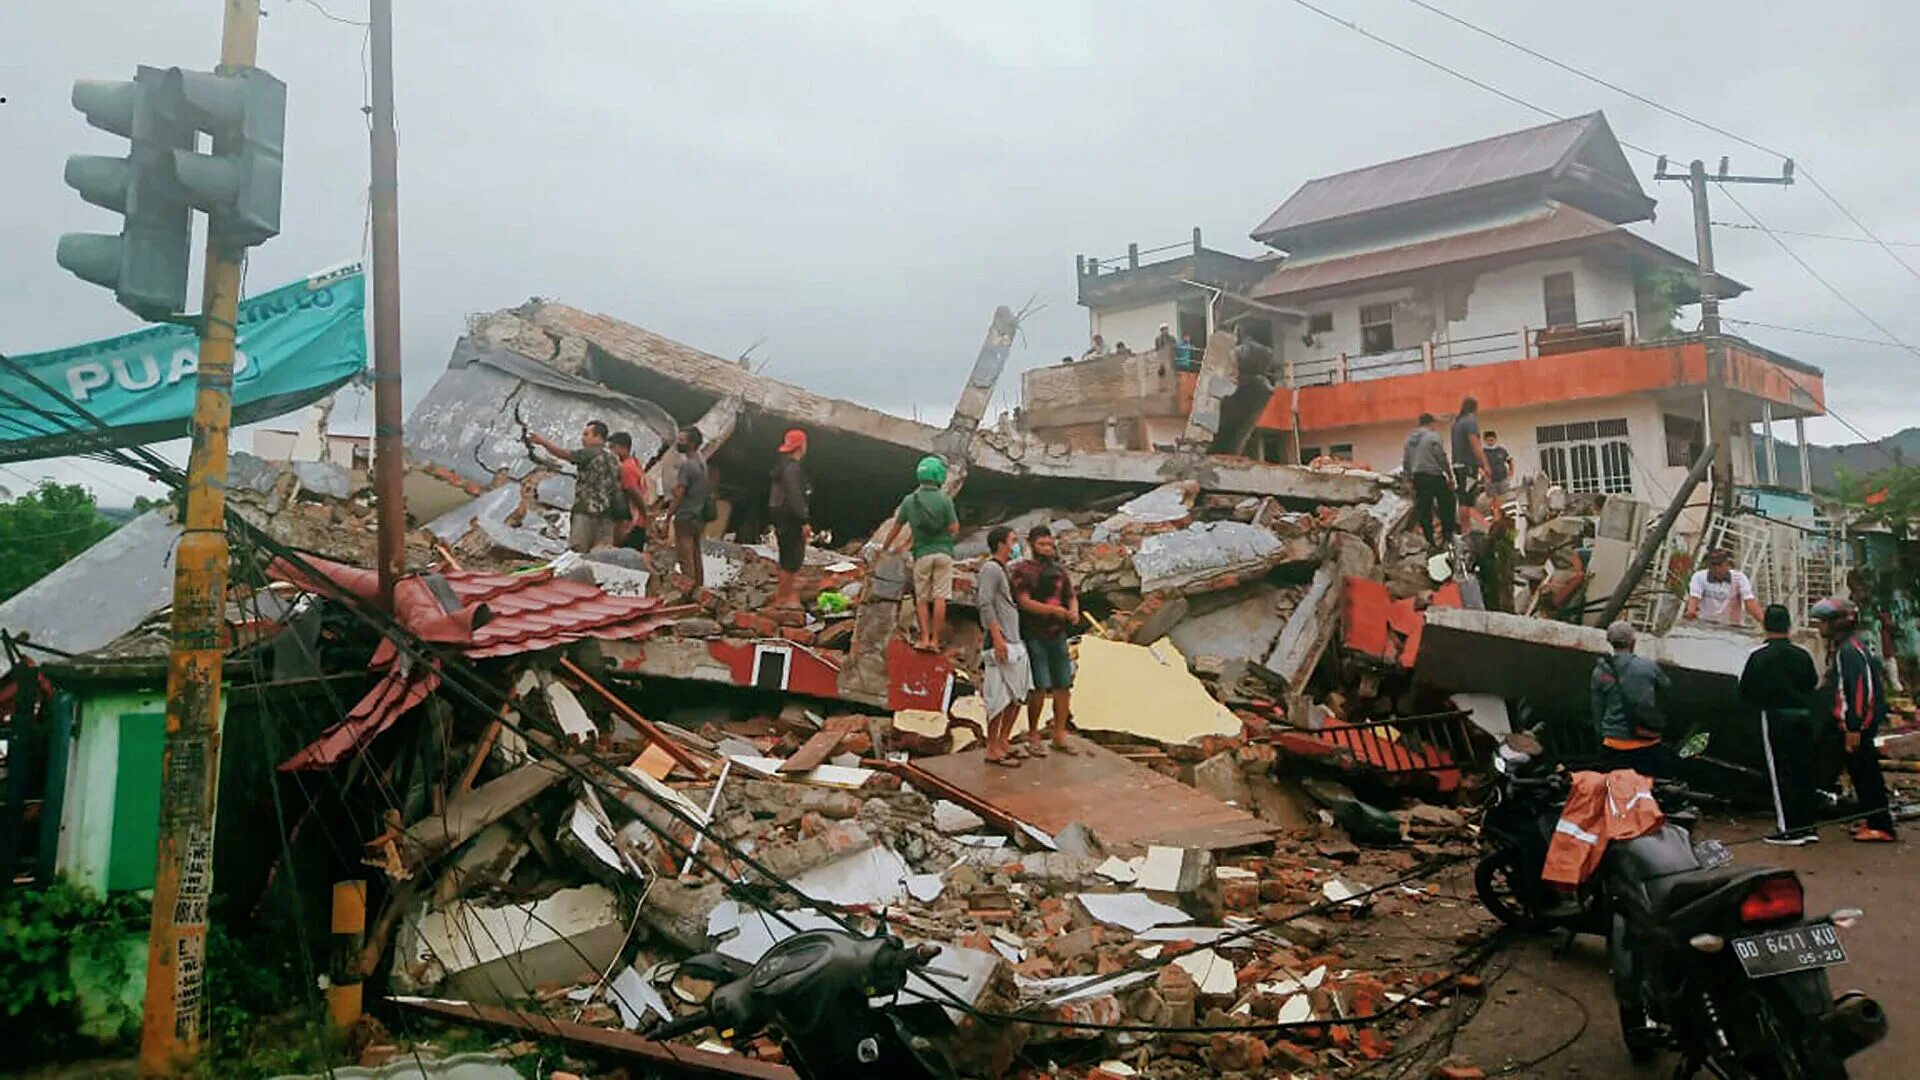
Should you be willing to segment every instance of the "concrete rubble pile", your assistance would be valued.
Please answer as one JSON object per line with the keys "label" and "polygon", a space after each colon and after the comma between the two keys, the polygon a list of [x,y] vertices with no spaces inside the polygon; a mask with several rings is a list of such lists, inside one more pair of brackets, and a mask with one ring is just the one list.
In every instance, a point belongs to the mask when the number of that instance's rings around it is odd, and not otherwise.
{"label": "concrete rubble pile", "polygon": [[[1410,500],[1391,477],[1338,465],[1280,466],[1186,450],[1172,455],[1048,447],[981,416],[1017,323],[1000,311],[950,425],[937,429],[811,394],[612,320],[537,302],[478,318],[408,425],[409,577],[397,619],[417,636],[465,655],[489,693],[358,628],[331,643],[365,660],[368,695],[281,770],[328,770],[398,792],[373,825],[363,862],[378,879],[361,973],[384,971],[396,1002],[427,1011],[495,1005],[632,1034],[634,1053],[657,1024],[692,1011],[713,987],[678,971],[679,961],[710,948],[749,963],[794,929],[852,924],[940,945],[950,1050],[968,1075],[1005,1075],[1061,1043],[1063,1060],[1108,1059],[1105,1075],[1335,1074],[1383,1058],[1420,1012],[1467,988],[1448,961],[1481,930],[1397,953],[1364,946],[1368,923],[1460,908],[1410,872],[1470,841],[1456,802],[1507,725],[1504,697],[1420,660],[1436,611],[1578,619],[1612,589],[1648,517],[1642,504],[1567,495],[1543,481],[1471,510],[1465,539],[1441,554],[1408,525]],[[980,768],[979,624],[970,604],[988,528],[1050,525],[1088,621],[1075,647],[1074,754],[1028,758],[1018,772]],[[519,444],[530,430],[564,442],[592,418],[629,433],[658,493],[674,461],[673,430],[698,425],[718,494],[698,591],[664,549],[565,551],[572,475],[529,460]],[[235,471],[236,506],[284,542],[324,559],[273,576],[323,597],[366,590],[374,530],[363,483],[332,467],[247,462]],[[905,553],[863,555],[925,453],[946,457],[963,524],[949,637],[941,651],[916,651]],[[775,562],[760,507],[774,443],[789,425],[810,432],[816,538],[799,578],[805,609],[770,609]],[[1096,1030],[1100,1024],[1230,1028],[1278,1022],[1285,1030],[1150,1035]],[[765,1039],[706,1050],[774,1061],[780,1047]],[[1656,585],[1639,607],[1662,616]]]}

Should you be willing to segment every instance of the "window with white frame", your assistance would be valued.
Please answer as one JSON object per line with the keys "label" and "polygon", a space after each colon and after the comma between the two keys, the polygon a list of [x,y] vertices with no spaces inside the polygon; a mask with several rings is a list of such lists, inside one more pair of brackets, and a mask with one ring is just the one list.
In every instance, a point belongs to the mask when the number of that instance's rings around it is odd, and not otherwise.
{"label": "window with white frame", "polygon": [[1632,489],[1632,460],[1626,419],[1620,418],[1540,426],[1535,429],[1542,470],[1570,493],[1630,493]]}
{"label": "window with white frame", "polygon": [[1395,351],[1393,319],[1394,306],[1391,302],[1362,305],[1359,310],[1362,350],[1363,354],[1372,355]]}

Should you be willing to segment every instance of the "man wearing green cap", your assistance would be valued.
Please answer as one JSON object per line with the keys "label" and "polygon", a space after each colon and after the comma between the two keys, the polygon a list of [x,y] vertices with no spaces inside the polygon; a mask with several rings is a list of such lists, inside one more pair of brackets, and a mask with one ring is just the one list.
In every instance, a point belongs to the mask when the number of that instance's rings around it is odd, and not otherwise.
{"label": "man wearing green cap", "polygon": [[947,605],[952,596],[954,540],[960,529],[952,500],[942,489],[948,475],[944,459],[931,454],[920,460],[915,471],[919,486],[902,499],[891,528],[879,549],[890,549],[904,526],[912,528],[913,586],[920,630],[915,648],[937,650],[944,635]]}

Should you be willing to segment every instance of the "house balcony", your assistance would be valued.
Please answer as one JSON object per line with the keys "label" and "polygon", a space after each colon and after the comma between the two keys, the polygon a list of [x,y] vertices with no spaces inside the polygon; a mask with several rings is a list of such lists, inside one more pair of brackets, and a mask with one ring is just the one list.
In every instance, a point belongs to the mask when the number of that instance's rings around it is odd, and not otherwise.
{"label": "house balcony", "polygon": [[[1275,431],[1331,431],[1385,424],[1409,425],[1422,413],[1451,414],[1464,397],[1476,397],[1482,413],[1549,406],[1578,401],[1650,395],[1670,399],[1695,395],[1707,384],[1706,344],[1697,335],[1634,343],[1630,318],[1542,330],[1527,329],[1367,356],[1338,356],[1323,361],[1288,365],[1289,386],[1274,394],[1257,425]],[[1743,415],[1780,421],[1824,414],[1824,388],[1821,370],[1736,337],[1723,336],[1733,406]]]}

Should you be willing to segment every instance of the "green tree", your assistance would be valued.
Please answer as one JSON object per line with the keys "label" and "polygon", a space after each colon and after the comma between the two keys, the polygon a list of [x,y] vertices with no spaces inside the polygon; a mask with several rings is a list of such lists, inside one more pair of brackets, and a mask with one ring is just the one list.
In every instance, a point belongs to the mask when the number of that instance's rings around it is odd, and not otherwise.
{"label": "green tree", "polygon": [[0,587],[0,600],[9,599],[112,532],[116,526],[99,515],[93,495],[81,484],[61,484],[48,480],[33,491],[0,505]]}
{"label": "green tree", "polygon": [[1853,510],[1855,518],[1884,524],[1897,538],[1910,538],[1915,521],[1920,521],[1920,466],[1900,465],[1855,478],[1844,470],[1836,471],[1834,493],[1837,499]]}

